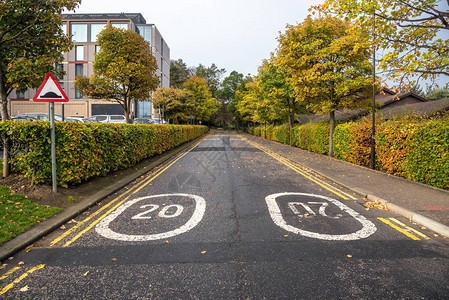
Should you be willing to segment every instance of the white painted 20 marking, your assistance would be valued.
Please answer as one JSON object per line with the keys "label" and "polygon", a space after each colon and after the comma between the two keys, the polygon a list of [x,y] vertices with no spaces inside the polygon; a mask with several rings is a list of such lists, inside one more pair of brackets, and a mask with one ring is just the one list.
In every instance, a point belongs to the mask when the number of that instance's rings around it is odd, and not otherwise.
{"label": "white painted 20 marking", "polygon": [[[302,217],[309,218],[315,216],[316,216],[316,214],[309,205],[320,205],[319,210],[319,214],[324,217],[335,219],[338,219],[343,216],[340,214],[338,214],[334,216],[328,216],[325,211],[329,204],[330,203],[324,202],[309,202],[305,203],[301,202],[289,202],[288,205],[293,212],[294,214],[298,215],[299,218],[304,218]],[[305,214],[301,214],[299,210],[298,210],[296,206],[301,206],[308,212]]]}
{"label": "white painted 20 marking", "polygon": [[[184,208],[180,205],[170,205],[162,208],[162,210],[158,213],[158,217],[163,218],[174,218],[179,216],[182,212]],[[132,219],[149,219],[153,218],[149,214],[157,210],[160,206],[155,204],[150,204],[146,205],[143,205],[139,208],[144,208],[151,207],[151,209],[147,210],[136,215],[131,218]],[[174,213],[170,214],[166,213],[173,207],[176,209]]]}
{"label": "white painted 20 marking", "polygon": [[[169,238],[189,231],[197,225],[202,220],[206,207],[206,203],[203,197],[194,195],[177,193],[179,194],[165,194],[142,197],[127,202],[121,206],[116,210],[99,222],[95,228],[96,232],[102,236],[111,239],[123,241],[149,241]],[[110,223],[123,213],[127,209],[133,205],[141,201],[150,199],[163,198],[165,197],[186,197],[194,200],[195,204],[195,209],[190,219],[183,225],[175,229],[166,232],[144,235],[131,235],[115,232],[109,227]],[[130,219],[139,220],[151,219],[156,217],[163,218],[175,218],[181,215],[184,210],[183,206],[179,204],[175,204],[164,206],[159,211],[160,205],[154,204],[146,204],[139,207],[146,210],[135,215]],[[155,216],[154,212],[159,210]]]}
{"label": "white painted 20 marking", "polygon": [[[275,224],[287,231],[307,237],[325,240],[346,240],[344,241],[356,240],[369,237],[376,232],[377,228],[372,222],[339,201],[325,196],[302,193],[279,193],[270,195],[265,198],[271,218]],[[338,208],[344,213],[350,216],[363,226],[361,229],[355,232],[346,234],[328,234],[310,231],[290,225],[287,222],[284,218],[279,205],[276,199],[285,196],[298,196],[302,198],[317,198],[322,201],[300,202],[288,202],[287,205],[293,212],[301,218],[317,216],[316,212],[309,206],[314,205],[320,205],[318,212],[322,217],[325,217],[331,220],[336,220],[341,218],[344,214],[337,214],[334,216],[327,215],[326,210],[329,204],[332,204]],[[297,207],[302,206],[306,211],[306,214],[301,214]],[[335,221],[326,221],[329,222],[337,222]]]}

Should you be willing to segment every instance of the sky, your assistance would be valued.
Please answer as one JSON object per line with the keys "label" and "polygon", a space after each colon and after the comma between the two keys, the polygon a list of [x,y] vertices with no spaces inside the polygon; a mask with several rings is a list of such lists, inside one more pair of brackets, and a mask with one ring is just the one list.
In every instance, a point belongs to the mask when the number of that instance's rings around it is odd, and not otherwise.
{"label": "sky", "polygon": [[138,0],[83,0],[75,13],[141,13],[148,24],[155,24],[170,48],[170,56],[172,60],[181,59],[190,67],[195,67],[201,64],[209,66],[213,63],[219,68],[225,68],[228,74],[234,70],[245,75],[249,74],[256,75],[257,69],[261,64],[263,59],[267,59],[277,46],[277,39],[280,31],[284,31],[287,24],[293,24],[301,23],[309,14],[308,9],[313,5],[322,4],[324,0],[230,0]]}

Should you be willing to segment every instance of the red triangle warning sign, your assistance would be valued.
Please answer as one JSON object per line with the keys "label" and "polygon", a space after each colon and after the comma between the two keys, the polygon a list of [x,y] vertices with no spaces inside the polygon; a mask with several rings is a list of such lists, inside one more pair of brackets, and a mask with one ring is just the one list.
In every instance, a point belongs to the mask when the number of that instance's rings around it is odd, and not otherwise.
{"label": "red triangle warning sign", "polygon": [[39,88],[36,94],[33,98],[33,101],[38,102],[68,102],[69,100],[67,96],[55,78],[51,73],[47,73],[47,74],[43,82]]}

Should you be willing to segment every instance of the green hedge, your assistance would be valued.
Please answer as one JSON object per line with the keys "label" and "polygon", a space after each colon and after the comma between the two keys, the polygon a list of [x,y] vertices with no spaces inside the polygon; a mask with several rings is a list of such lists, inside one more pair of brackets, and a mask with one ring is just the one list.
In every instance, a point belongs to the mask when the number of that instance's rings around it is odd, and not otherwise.
{"label": "green hedge", "polygon": [[302,125],[298,125],[293,128],[293,145],[302,149],[321,154],[327,155],[329,150],[329,124],[324,122],[317,123],[309,123]]}
{"label": "green hedge", "polygon": [[[413,180],[449,190],[449,117],[435,119],[405,119],[386,121],[377,121],[376,126],[376,169]],[[360,121],[343,123],[336,126],[334,134],[334,151],[335,157],[358,165],[366,166],[370,164],[372,122],[366,118]],[[322,154],[328,154],[329,123],[311,123],[295,126],[292,131],[292,142],[295,147]],[[272,139],[289,145],[289,129],[287,125],[273,127],[271,133]],[[256,127],[250,131],[255,135],[261,136],[262,127]]]}
{"label": "green hedge", "polygon": [[[113,171],[133,166],[140,161],[173,148],[200,136],[209,130],[206,126],[147,125],[129,124],[86,124],[70,122],[56,122],[56,148],[58,184],[65,187],[76,184],[98,175],[103,176]],[[12,153],[11,164],[12,170],[33,179],[35,183],[51,183],[51,160],[50,137],[50,122],[28,122],[8,121],[0,123],[0,136],[9,136],[12,141]]]}

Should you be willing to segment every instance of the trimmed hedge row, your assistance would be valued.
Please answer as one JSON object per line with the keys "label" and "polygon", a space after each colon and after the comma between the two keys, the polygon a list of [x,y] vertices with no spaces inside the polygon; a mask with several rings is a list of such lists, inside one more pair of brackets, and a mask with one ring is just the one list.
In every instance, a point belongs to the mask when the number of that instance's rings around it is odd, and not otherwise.
{"label": "trimmed hedge row", "polygon": [[[125,124],[86,124],[70,122],[56,122],[56,151],[58,184],[65,187],[76,184],[95,176],[103,176],[113,171],[130,167],[144,159],[164,152],[200,136],[208,131],[207,126],[151,125]],[[8,121],[0,123],[0,137],[9,136],[12,142],[12,149],[11,166],[13,171],[18,172],[29,178],[33,178],[34,183],[51,183],[51,160],[50,137],[50,122],[26,122]]]}
{"label": "trimmed hedge row", "polygon": [[[444,189],[449,189],[449,118],[441,118],[428,120],[408,119],[385,121],[378,121],[376,125],[376,169],[412,180],[435,186]],[[358,165],[369,166],[371,149],[371,122],[366,119],[360,121],[337,124],[334,134],[334,153],[335,157]],[[292,144],[302,149],[326,155],[328,154],[329,124],[321,121],[321,123],[311,123],[295,126],[292,131]],[[288,144],[289,128],[284,125],[267,128],[272,140]],[[251,134],[264,137],[261,131],[265,132],[264,127],[249,128]]]}

